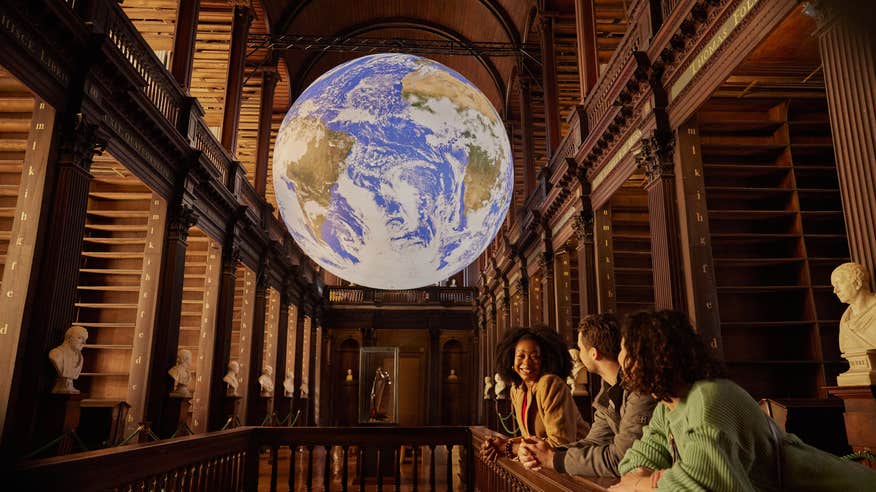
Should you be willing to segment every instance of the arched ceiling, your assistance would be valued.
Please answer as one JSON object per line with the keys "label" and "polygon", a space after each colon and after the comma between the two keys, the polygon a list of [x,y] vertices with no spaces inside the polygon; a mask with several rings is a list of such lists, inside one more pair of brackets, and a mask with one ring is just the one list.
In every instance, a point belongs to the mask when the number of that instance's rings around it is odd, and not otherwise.
{"label": "arched ceiling", "polygon": [[[272,33],[335,38],[359,37],[437,41],[453,40],[465,45],[469,43],[496,42],[520,45],[526,17],[536,0],[280,0],[263,0]],[[456,70],[480,88],[499,112],[503,115],[507,86],[517,58],[511,56],[426,55],[431,58]],[[359,53],[322,52],[317,50],[285,50],[281,55],[289,68],[289,79],[293,98],[321,74],[341,63],[363,55]]]}

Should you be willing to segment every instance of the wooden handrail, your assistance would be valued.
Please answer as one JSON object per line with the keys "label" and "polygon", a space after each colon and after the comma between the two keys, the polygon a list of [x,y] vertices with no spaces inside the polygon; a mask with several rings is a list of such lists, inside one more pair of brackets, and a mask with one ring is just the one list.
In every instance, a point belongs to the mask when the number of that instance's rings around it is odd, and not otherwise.
{"label": "wooden handrail", "polygon": [[230,482],[243,483],[244,461],[249,458],[258,459],[257,449],[252,456],[250,445],[253,441],[253,427],[242,427],[237,429],[190,436],[144,444],[135,444],[27,462],[19,466],[16,476],[17,490],[72,490],[81,491],[114,489],[137,484],[146,484],[145,490],[153,490],[150,484],[160,485],[168,481],[194,477],[206,477],[221,470]]}
{"label": "wooden handrail", "polygon": [[618,481],[612,478],[578,477],[558,473],[552,470],[543,469],[536,472],[525,469],[519,462],[503,457],[492,462],[488,462],[482,459],[479,451],[483,442],[489,437],[502,435],[484,427],[471,427],[471,448],[474,454],[474,490],[498,492],[526,490],[537,491],[583,491],[604,492],[608,486],[612,485]]}

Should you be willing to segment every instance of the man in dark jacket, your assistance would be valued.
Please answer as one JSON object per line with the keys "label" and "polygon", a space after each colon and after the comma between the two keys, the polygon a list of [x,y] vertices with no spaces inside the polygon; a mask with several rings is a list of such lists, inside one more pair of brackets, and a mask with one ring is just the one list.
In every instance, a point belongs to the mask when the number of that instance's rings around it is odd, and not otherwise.
{"label": "man in dark jacket", "polygon": [[618,477],[618,464],[625,453],[642,434],[642,428],[648,423],[656,403],[650,396],[625,391],[621,383],[620,365],[617,359],[620,348],[620,335],[616,320],[611,313],[587,316],[580,324],[578,331],[579,356],[587,370],[602,377],[602,387],[593,402],[594,411],[594,421],[586,438],[571,444],[553,448],[543,440],[535,438],[528,439],[520,446],[518,456],[522,464],[529,469],[547,468],[572,475]]}

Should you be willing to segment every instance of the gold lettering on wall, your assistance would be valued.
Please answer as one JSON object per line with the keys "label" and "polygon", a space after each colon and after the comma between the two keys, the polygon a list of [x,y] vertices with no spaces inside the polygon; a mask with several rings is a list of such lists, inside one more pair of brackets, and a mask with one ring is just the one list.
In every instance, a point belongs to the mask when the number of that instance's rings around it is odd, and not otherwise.
{"label": "gold lettering on wall", "polygon": [[670,102],[675,99],[693,79],[700,70],[704,67],[732,33],[735,29],[745,18],[760,0],[743,0],[719,28],[716,32],[697,54],[686,69],[671,87],[669,93]]}

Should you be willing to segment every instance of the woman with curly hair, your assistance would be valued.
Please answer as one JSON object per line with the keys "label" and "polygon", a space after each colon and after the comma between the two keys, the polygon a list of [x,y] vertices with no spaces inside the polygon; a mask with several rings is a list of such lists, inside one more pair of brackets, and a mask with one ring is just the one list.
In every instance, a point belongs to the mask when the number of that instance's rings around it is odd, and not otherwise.
{"label": "woman with curly hair", "polygon": [[499,454],[516,457],[521,439],[533,436],[541,437],[553,446],[570,443],[582,439],[590,428],[582,418],[573,400],[570,389],[565,382],[573,367],[571,357],[561,337],[555,332],[546,328],[518,328],[507,332],[497,346],[497,370],[502,379],[511,382],[510,396],[517,423],[523,438],[506,439],[494,436],[483,443],[482,450],[486,459],[493,459]]}
{"label": "woman with curly hair", "polygon": [[805,444],[798,438],[779,429],[773,420],[765,415],[756,402],[745,390],[724,377],[723,367],[714,359],[683,313],[665,310],[657,312],[639,312],[628,317],[621,331],[622,339],[619,358],[628,390],[652,395],[659,402],[642,436],[626,453],[618,467],[623,479],[611,490],[699,490],[722,491],[755,490],[875,490],[876,472],[856,463],[843,460]]}

